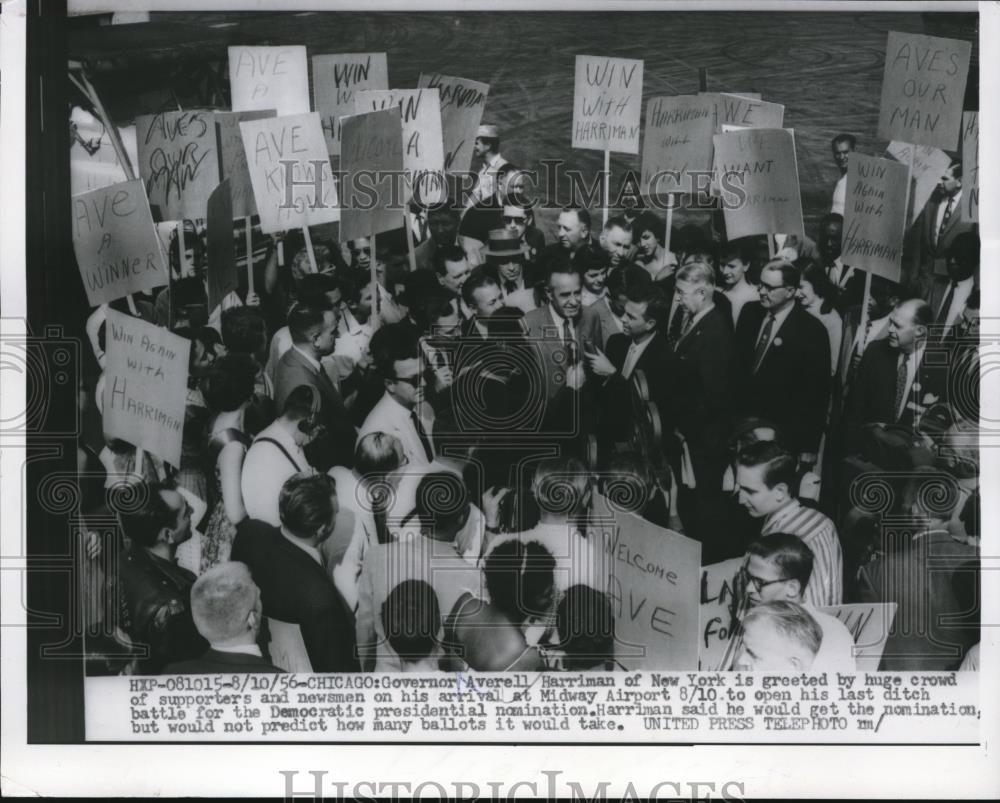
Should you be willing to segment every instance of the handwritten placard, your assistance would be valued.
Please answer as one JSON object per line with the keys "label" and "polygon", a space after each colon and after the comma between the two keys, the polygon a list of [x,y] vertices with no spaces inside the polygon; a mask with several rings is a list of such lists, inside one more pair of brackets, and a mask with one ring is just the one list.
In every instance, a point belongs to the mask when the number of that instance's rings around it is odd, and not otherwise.
{"label": "handwritten placard", "polygon": [[229,71],[233,111],[263,110],[274,109],[280,117],[311,112],[310,103],[306,46],[229,46],[228,51]]}
{"label": "handwritten placard", "polygon": [[103,425],[106,436],[122,439],[153,454],[175,467],[180,465],[181,441],[185,412],[190,341],[163,328],[108,308],[107,318],[105,382],[103,404]]}
{"label": "handwritten placard", "polygon": [[908,216],[908,225],[912,223],[924,207],[932,194],[940,178],[950,163],[950,158],[943,150],[928,146],[916,146],[903,142],[891,142],[886,150],[891,156],[905,165],[912,165],[911,178],[913,182],[912,199]]}
{"label": "handwritten placard", "polygon": [[[70,187],[72,196],[129,180],[111,141],[111,136],[101,120],[79,107],[74,107],[70,114]],[[138,164],[135,136],[135,125],[118,128],[121,140],[133,168]]]}
{"label": "handwritten placard", "polygon": [[269,233],[339,220],[340,213],[336,187],[334,183],[318,112],[242,122],[240,126],[252,185],[260,218],[262,233]]}
{"label": "handwritten placard", "polygon": [[224,297],[237,288],[238,284],[233,226],[233,217],[228,179],[221,183],[209,198],[207,214],[207,280],[208,310],[213,310],[220,305]]}
{"label": "handwritten placard", "polygon": [[978,223],[979,193],[979,137],[978,112],[967,112],[963,112],[962,143],[963,178],[962,207],[963,214],[967,220]]}
{"label": "handwritten placard", "polygon": [[848,168],[842,249],[842,259],[845,264],[874,273],[897,282],[900,276],[903,238],[906,227],[905,210],[908,182],[908,168],[898,162],[855,153],[851,157]]}
{"label": "handwritten placard", "polygon": [[213,113],[208,111],[179,111],[141,116],[136,119],[139,171],[145,183],[150,204],[162,220],[204,219],[208,197],[219,182],[218,146]]}
{"label": "handwritten placard", "polygon": [[732,186],[740,197],[724,202],[724,213],[728,237],[732,239],[748,236],[778,233],[804,235],[801,201],[793,131],[784,129],[749,129],[741,131],[714,135],[715,167],[722,187]]}
{"label": "handwritten placard", "polygon": [[[341,157],[341,169],[346,177],[343,193],[343,208],[340,236],[342,240],[351,240],[399,228],[403,225],[403,209],[398,205],[393,209],[392,174],[403,170],[403,139],[400,107],[395,106],[387,109],[350,116],[342,118],[343,147]],[[371,179],[365,188],[361,180],[362,173]],[[384,175],[382,182],[375,182],[375,176]]]}
{"label": "handwritten placard", "polygon": [[404,200],[412,197],[431,203],[441,200],[447,191],[444,179],[444,153],[439,89],[427,89],[397,90],[363,90],[356,93],[355,112],[360,113],[382,110],[398,105],[401,110],[403,145],[403,163],[408,179],[408,185]]}
{"label": "handwritten placard", "polygon": [[640,124],[644,62],[640,60],[577,55],[575,65],[572,147],[635,154],[639,152]]}
{"label": "handwritten placard", "polygon": [[95,306],[115,300],[131,293],[143,292],[167,284],[167,273],[162,250],[153,222],[147,197],[141,180],[135,179],[74,196],[72,200],[74,250],[90,306]]}
{"label": "handwritten placard", "polygon": [[314,94],[314,110],[320,113],[324,134],[330,155],[341,154],[341,117],[355,113],[355,91],[367,89],[388,90],[387,58],[385,53],[316,54],[312,59],[312,70]]}
{"label": "handwritten placard", "polygon": [[735,636],[743,591],[738,577],[745,558],[739,557],[701,567],[701,572],[699,604],[699,669],[703,672],[729,668],[722,667],[731,639]]}
{"label": "handwritten placard", "polygon": [[766,101],[746,95],[725,93],[702,93],[698,96],[710,100],[713,106],[715,133],[720,133],[724,126],[733,126],[741,128],[783,128],[785,106]]}
{"label": "handwritten placard", "polygon": [[879,137],[950,150],[957,150],[962,120],[962,111],[972,45],[966,41],[892,31],[888,33],[878,129]]}
{"label": "handwritten placard", "polygon": [[641,188],[644,194],[651,196],[677,192],[682,193],[708,192],[708,177],[699,184],[693,173],[706,174],[712,170],[712,137],[714,122],[714,104],[711,99],[693,95],[679,96],[650,98],[646,105],[642,158]]}
{"label": "handwritten placard", "polygon": [[698,659],[698,621],[696,605],[701,548],[700,543],[672,531],[661,528],[631,513],[615,512],[615,526],[600,528],[605,558],[610,565],[611,579],[610,593],[616,628],[616,653],[621,664],[629,669],[694,670]]}
{"label": "handwritten placard", "polygon": [[234,112],[219,112],[215,113],[216,129],[218,137],[222,179],[229,179],[233,218],[257,215],[257,210],[247,164],[246,155],[239,126],[242,121],[255,120],[275,117],[277,113],[273,110],[265,110]]}
{"label": "handwritten placard", "polygon": [[440,95],[444,156],[444,167],[446,172],[463,173],[471,169],[474,140],[484,112],[489,91],[489,85],[481,82],[434,73],[428,74],[421,73],[416,86],[439,90]]}
{"label": "handwritten placard", "polygon": [[878,670],[898,604],[894,603],[859,603],[825,607],[817,609],[832,616],[844,624],[854,641],[854,655],[857,672],[873,672]]}

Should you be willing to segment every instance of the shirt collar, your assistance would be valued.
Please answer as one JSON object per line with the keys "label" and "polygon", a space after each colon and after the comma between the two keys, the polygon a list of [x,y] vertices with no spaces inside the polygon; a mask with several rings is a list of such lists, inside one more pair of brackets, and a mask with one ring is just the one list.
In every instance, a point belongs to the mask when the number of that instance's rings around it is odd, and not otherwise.
{"label": "shirt collar", "polygon": [[257,644],[242,644],[229,646],[211,645],[212,650],[223,653],[253,655],[257,657],[263,657],[261,650]]}
{"label": "shirt collar", "polygon": [[773,530],[776,526],[780,527],[782,523],[787,521],[798,512],[801,507],[801,503],[796,499],[792,499],[786,506],[771,514],[767,518],[764,525],[764,529]]}

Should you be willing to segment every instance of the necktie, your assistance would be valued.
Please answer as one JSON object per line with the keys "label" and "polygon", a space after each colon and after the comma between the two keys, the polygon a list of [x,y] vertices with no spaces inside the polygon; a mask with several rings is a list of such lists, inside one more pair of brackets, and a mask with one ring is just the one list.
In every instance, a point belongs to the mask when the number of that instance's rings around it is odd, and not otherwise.
{"label": "necktie", "polygon": [[828,268],[828,277],[834,286],[839,286],[841,278],[841,267],[834,262]]}
{"label": "necktie", "polygon": [[667,336],[668,343],[673,347],[681,334],[684,321],[684,310],[679,303],[674,311],[669,324]]}
{"label": "necktie", "polygon": [[769,345],[771,334],[775,320],[775,316],[769,313],[754,352],[753,374],[757,372]]}
{"label": "necktie", "polygon": [[630,378],[637,361],[637,354],[638,350],[636,345],[634,342],[630,345],[626,356],[621,373],[622,377],[626,379]]}
{"label": "necktie", "polygon": [[578,357],[575,339],[571,330],[568,319],[563,319],[563,340],[566,347],[567,359],[567,366],[571,367],[576,364]]}
{"label": "necktie", "polygon": [[954,203],[954,198],[950,197],[948,200],[943,217],[935,238],[935,245],[939,242],[940,238],[944,231],[949,221],[952,214]]}
{"label": "necktie", "polygon": [[680,337],[682,338],[686,336],[691,329],[693,324],[693,314],[689,311],[685,310]]}
{"label": "necktie", "polygon": [[[944,326],[947,322],[948,316],[952,303],[957,285],[957,281],[952,281],[939,309],[935,323]],[[940,336],[944,336],[943,330]]]}
{"label": "necktie", "polygon": [[908,375],[907,371],[909,356],[904,354],[900,358],[897,369],[895,393],[895,407],[894,412],[896,422],[902,417],[903,409],[902,410]]}
{"label": "necktie", "polygon": [[420,419],[415,410],[410,413],[411,420],[417,433],[423,447],[427,461],[432,462],[434,458],[430,441]]}

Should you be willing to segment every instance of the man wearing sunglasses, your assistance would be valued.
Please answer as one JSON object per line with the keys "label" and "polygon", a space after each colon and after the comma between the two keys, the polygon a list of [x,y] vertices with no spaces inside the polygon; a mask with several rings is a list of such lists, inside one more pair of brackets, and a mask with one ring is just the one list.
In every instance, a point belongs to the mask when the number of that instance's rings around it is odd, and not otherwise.
{"label": "man wearing sunglasses", "polygon": [[[431,437],[433,422],[433,411],[430,405],[424,403],[424,383],[419,341],[406,327],[395,330],[386,349],[378,358],[378,369],[383,379],[385,393],[366,418],[359,432],[359,441],[371,432],[383,432],[399,439],[409,465],[416,468],[428,466],[435,458]],[[394,327],[404,327],[395,323]]]}
{"label": "man wearing sunglasses", "polygon": [[796,304],[795,295],[801,271],[793,264],[784,260],[771,260],[762,269],[759,288],[759,300],[745,305],[740,315],[736,331],[736,354],[741,390],[738,396],[742,415],[765,418],[779,424],[802,465],[812,466],[816,463],[820,440],[825,424],[830,391],[830,349],[825,327],[818,319]]}
{"label": "man wearing sunglasses", "polygon": [[855,672],[854,641],[844,624],[833,616],[805,603],[802,595],[812,574],[814,555],[798,536],[785,533],[775,533],[749,544],[746,564],[742,571],[741,578],[752,605],[786,600],[801,605],[822,629],[822,641],[812,666],[812,671],[828,671]]}

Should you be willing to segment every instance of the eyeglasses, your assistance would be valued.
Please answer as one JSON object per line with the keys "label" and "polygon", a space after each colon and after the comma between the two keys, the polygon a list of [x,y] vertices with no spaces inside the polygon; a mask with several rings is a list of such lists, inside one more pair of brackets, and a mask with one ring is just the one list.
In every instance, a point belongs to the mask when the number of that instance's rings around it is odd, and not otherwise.
{"label": "eyeglasses", "polygon": [[773,286],[762,282],[759,285],[759,292],[764,293],[771,293],[778,290],[785,289],[791,289],[784,285]]}
{"label": "eyeglasses", "polygon": [[421,384],[422,380],[421,375],[417,375],[412,377],[402,377],[394,376],[393,380],[397,382],[404,382],[416,388]]}
{"label": "eyeglasses", "polygon": [[740,572],[740,576],[744,584],[752,583],[758,594],[761,593],[764,588],[773,584],[787,581],[790,578],[782,578],[768,581],[753,575],[749,573],[748,569],[743,568]]}
{"label": "eyeglasses", "polygon": [[504,216],[502,220],[506,223],[526,223],[526,218],[524,217]]}

